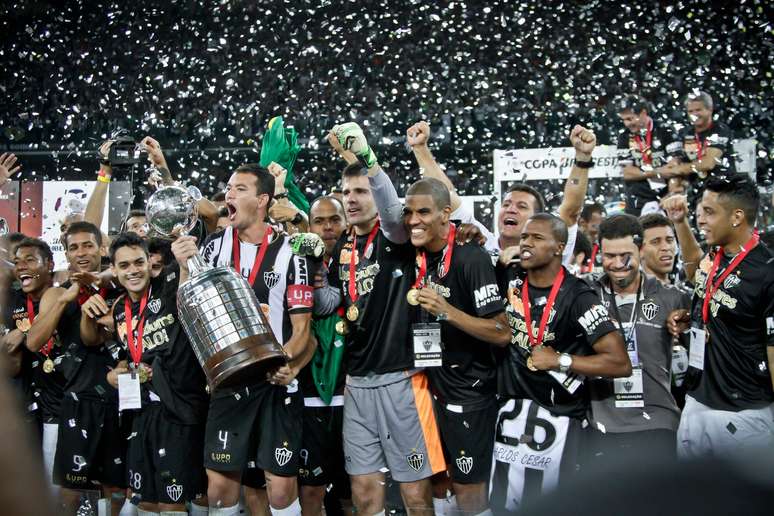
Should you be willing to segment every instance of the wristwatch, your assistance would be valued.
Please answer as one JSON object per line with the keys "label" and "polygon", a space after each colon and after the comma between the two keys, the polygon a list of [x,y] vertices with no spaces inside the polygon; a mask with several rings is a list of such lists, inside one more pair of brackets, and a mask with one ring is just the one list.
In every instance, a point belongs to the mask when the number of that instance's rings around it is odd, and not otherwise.
{"label": "wristwatch", "polygon": [[559,371],[563,373],[567,373],[572,365],[572,358],[570,354],[565,353],[561,353],[558,358],[559,366]]}

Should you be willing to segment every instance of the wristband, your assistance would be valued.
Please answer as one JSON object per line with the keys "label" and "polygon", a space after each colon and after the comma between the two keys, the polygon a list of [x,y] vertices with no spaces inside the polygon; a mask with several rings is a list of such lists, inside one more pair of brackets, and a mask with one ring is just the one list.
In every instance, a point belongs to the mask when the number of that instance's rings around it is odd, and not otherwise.
{"label": "wristband", "polygon": [[574,166],[579,168],[586,169],[592,168],[594,166],[594,162],[593,160],[585,161],[579,161],[575,160]]}
{"label": "wristband", "polygon": [[296,215],[289,221],[294,225],[299,225],[304,219],[303,215],[300,211],[296,213]]}
{"label": "wristband", "polygon": [[107,173],[104,169],[100,169],[98,173],[97,180],[101,182],[108,183],[111,181],[111,175]]}
{"label": "wristband", "polygon": [[273,195],[274,199],[284,199],[288,198],[288,192],[281,192],[283,193]]}

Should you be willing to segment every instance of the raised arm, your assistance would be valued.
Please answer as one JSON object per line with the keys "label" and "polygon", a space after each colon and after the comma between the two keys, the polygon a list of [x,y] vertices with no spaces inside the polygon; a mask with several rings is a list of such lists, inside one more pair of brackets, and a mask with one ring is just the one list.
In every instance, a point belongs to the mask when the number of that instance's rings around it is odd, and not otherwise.
{"label": "raised arm", "polygon": [[0,188],[9,180],[9,178],[21,168],[21,165],[14,166],[17,161],[17,157],[11,153],[3,153],[0,157]]}
{"label": "raised arm", "polygon": [[100,158],[100,168],[97,175],[97,183],[89,198],[85,209],[84,220],[93,224],[99,228],[101,226],[112,174],[112,169],[108,160],[109,150],[113,142],[111,139],[103,143],[98,151]]}
{"label": "raised arm", "polygon": [[407,142],[414,154],[423,176],[437,179],[443,183],[449,191],[451,196],[451,208],[454,212],[461,204],[461,200],[454,187],[442,168],[438,164],[434,158],[428,146],[431,130],[429,125],[425,120],[411,126],[407,131]]}
{"label": "raised arm", "polygon": [[687,216],[688,208],[687,197],[684,195],[672,195],[662,200],[661,205],[674,225],[687,279],[692,281],[701,259],[704,254],[690,226]]}
{"label": "raised arm", "polygon": [[569,226],[575,225],[582,210],[588,187],[588,175],[589,167],[581,164],[590,162],[592,153],[596,145],[596,137],[593,132],[577,124],[571,131],[570,140],[575,150],[575,162],[565,183],[563,199],[559,209],[559,217]]}
{"label": "raised arm", "polygon": [[355,123],[351,122],[335,126],[332,130],[341,145],[347,150],[352,151],[366,169],[372,193],[380,219],[381,229],[385,236],[391,241],[397,243],[404,243],[408,241],[408,234],[402,220],[402,206],[396,190],[390,179],[380,166],[373,151],[369,146],[362,129]]}

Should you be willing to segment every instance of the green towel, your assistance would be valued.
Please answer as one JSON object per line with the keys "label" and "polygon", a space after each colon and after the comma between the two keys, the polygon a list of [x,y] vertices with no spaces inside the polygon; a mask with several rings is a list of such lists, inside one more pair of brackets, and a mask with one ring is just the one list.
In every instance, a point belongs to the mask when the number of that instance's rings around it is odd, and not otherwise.
{"label": "green towel", "polygon": [[336,312],[330,316],[312,319],[312,330],[317,339],[318,344],[311,362],[313,380],[322,400],[329,405],[333,397],[344,354],[344,337],[336,333],[335,328],[336,323],[343,319]]}
{"label": "green towel", "polygon": [[272,117],[268,124],[268,128],[263,138],[260,159],[260,165],[265,168],[272,162],[276,162],[287,170],[285,185],[288,192],[288,198],[299,210],[308,213],[310,207],[308,201],[300,189],[295,183],[293,169],[300,147],[297,143],[297,134],[294,128],[285,129],[282,116]]}

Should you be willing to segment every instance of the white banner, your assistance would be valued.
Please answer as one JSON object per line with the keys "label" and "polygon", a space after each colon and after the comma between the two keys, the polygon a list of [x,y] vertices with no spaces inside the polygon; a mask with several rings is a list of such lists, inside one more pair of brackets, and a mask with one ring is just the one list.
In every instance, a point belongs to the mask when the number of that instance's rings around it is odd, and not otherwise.
{"label": "white banner", "polygon": [[[62,270],[68,267],[63,245],[60,241],[61,225],[65,218],[72,213],[83,213],[88,199],[97,183],[96,181],[47,181],[43,183],[42,206],[42,225],[41,238],[50,245],[55,261],[55,270]],[[109,198],[104,209],[101,228],[103,233],[107,233],[108,229]]]}

